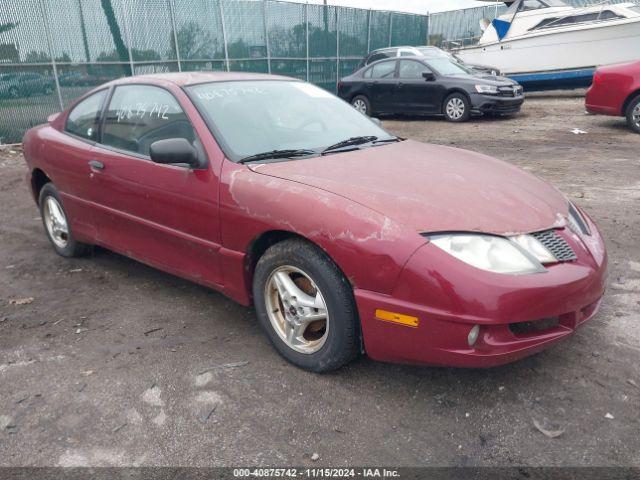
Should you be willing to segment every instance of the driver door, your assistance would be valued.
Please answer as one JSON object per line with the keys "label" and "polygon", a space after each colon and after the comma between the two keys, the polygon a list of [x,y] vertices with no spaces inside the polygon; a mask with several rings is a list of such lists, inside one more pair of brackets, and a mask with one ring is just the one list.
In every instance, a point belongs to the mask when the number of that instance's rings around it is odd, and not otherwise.
{"label": "driver door", "polygon": [[423,77],[423,73],[433,73],[431,69],[426,65],[419,61],[411,59],[403,59],[399,60],[398,75],[398,87],[396,100],[406,112],[417,113],[441,113],[441,106],[443,101],[443,97],[446,90],[436,76],[434,80],[428,80]]}
{"label": "driver door", "polygon": [[218,179],[210,165],[200,170],[193,170],[183,165],[166,165],[153,163],[149,156],[149,147],[155,141],[170,138],[185,138],[204,155],[202,147],[189,119],[172,93],[161,87],[149,85],[123,85],[115,88],[106,110],[102,128],[101,142],[92,149],[90,166],[96,201],[99,205],[96,220],[99,243],[109,248],[176,274],[212,286],[220,285],[219,249],[220,243],[218,200]]}

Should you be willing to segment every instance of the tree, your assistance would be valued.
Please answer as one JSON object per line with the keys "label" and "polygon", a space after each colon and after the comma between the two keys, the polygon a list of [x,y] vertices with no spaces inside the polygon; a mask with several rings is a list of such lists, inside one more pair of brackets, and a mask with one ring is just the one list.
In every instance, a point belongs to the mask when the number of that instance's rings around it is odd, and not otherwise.
{"label": "tree", "polygon": [[[223,55],[218,55],[218,43],[202,26],[195,22],[189,22],[178,28],[177,36],[179,51],[181,60],[196,59],[212,59]],[[171,49],[170,56],[172,56],[176,51],[175,41],[172,29],[170,40]]]}
{"label": "tree", "polygon": [[[101,5],[106,17],[107,21],[117,54],[118,60],[125,62],[128,60],[128,50],[122,38],[122,34],[116,18],[111,0],[101,0]],[[124,69],[126,75],[133,75],[129,64],[125,64]]]}
{"label": "tree", "polygon": [[32,50],[26,54],[25,59],[25,63],[47,63],[51,62],[51,58],[49,54],[42,51],[38,51]]}
{"label": "tree", "polygon": [[11,30],[17,27],[18,23],[16,22],[10,22],[8,23],[0,24],[0,34]]}

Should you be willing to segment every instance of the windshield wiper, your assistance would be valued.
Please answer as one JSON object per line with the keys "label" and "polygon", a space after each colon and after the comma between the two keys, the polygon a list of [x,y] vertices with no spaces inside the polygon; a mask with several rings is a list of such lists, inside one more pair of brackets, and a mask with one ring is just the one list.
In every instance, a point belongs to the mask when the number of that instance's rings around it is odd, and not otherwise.
{"label": "windshield wiper", "polygon": [[396,137],[387,138],[383,139],[378,139],[378,137],[372,136],[362,136],[360,137],[353,137],[349,139],[331,146],[323,150],[322,154],[334,152],[343,148],[351,146],[364,145],[362,144],[370,143],[374,145],[378,145],[388,143],[392,143],[399,142],[404,140],[404,138]]}
{"label": "windshield wiper", "polygon": [[276,150],[265,152],[260,153],[242,158],[237,163],[241,164],[249,162],[270,159],[292,158],[296,157],[307,156],[312,155],[317,153],[316,151],[308,149],[285,149],[281,150]]}
{"label": "windshield wiper", "polygon": [[379,138],[376,136],[356,136],[337,143],[330,146],[326,148],[320,153],[324,154],[347,147],[352,146],[356,146],[376,141]]}
{"label": "windshield wiper", "polygon": [[390,137],[392,138],[384,139],[377,140],[371,143],[374,143],[372,144],[392,143],[404,141],[406,139],[399,137]]}

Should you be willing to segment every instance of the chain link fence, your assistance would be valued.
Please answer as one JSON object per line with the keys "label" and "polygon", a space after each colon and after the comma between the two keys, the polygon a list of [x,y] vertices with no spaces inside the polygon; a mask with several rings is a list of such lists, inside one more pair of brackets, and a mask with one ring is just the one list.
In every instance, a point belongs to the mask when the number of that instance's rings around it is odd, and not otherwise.
{"label": "chain link fence", "polygon": [[60,110],[88,90],[107,81],[132,74],[184,71],[247,71],[280,74],[303,79],[333,91],[339,78],[354,71],[362,57],[372,49],[396,45],[418,45],[426,43],[428,18],[420,15],[267,0],[4,0],[0,9],[0,143],[19,142],[25,130],[44,121],[49,115]]}
{"label": "chain link fence", "polygon": [[[429,44],[441,46],[464,45],[478,41],[481,18],[491,19],[504,12],[503,4],[439,13],[428,16],[272,0],[2,0],[0,11],[0,144],[18,142],[27,129],[46,120],[47,116],[60,110],[88,90],[107,81],[134,74],[182,71],[247,71],[280,74],[307,80],[329,90],[335,90],[338,79],[353,72],[361,60],[369,51],[387,46]],[[569,0],[576,5],[594,4],[597,0]]]}

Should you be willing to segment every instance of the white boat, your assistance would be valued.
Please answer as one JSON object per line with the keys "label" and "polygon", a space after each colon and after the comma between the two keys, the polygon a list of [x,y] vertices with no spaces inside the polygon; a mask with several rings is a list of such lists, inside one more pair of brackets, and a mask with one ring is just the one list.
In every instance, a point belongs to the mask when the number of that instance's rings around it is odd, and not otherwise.
{"label": "white boat", "polygon": [[491,65],[500,69],[503,73],[531,89],[589,86],[596,66],[640,60],[640,6],[634,3],[600,4],[587,7],[572,7],[559,0],[505,0],[509,7],[505,13],[491,22],[482,20],[484,32],[477,45],[453,50],[464,62]]}

